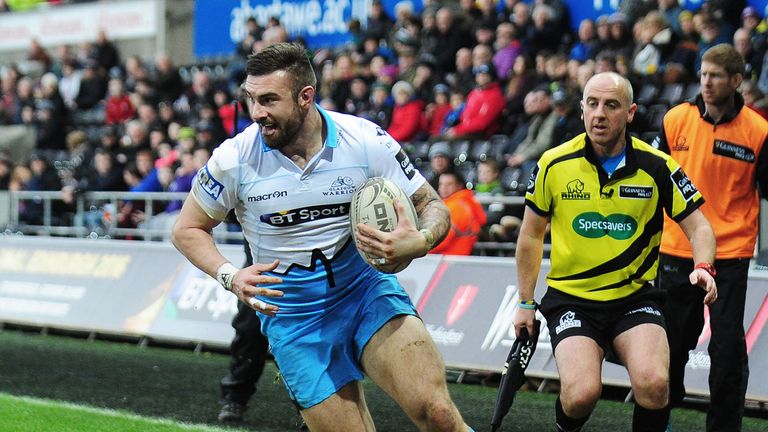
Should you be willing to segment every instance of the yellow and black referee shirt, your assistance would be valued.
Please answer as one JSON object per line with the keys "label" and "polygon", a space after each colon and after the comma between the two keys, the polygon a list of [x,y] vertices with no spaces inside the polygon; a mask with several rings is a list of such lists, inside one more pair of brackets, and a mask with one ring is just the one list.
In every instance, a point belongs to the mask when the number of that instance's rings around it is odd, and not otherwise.
{"label": "yellow and black referee shirt", "polygon": [[625,298],[655,278],[658,264],[658,254],[665,211],[674,221],[679,222],[700,206],[705,200],[677,163],[668,155],[627,134],[625,162],[610,176],[605,172],[586,135],[582,134],[573,139],[545,152],[540,159],[530,179],[526,196],[526,205],[541,216],[550,217],[552,249],[550,258],[552,268],[546,278],[549,286],[571,295],[590,300],[605,301]]}

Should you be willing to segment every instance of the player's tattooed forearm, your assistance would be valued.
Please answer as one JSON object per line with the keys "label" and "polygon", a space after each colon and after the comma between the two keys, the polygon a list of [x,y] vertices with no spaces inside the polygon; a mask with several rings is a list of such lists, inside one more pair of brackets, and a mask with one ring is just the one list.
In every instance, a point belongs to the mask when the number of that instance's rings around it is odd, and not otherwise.
{"label": "player's tattooed forearm", "polygon": [[445,236],[450,226],[450,214],[447,208],[435,191],[430,185],[426,183],[414,193],[411,198],[418,215],[419,215],[419,229],[425,228],[430,230],[435,237],[435,244],[438,244]]}

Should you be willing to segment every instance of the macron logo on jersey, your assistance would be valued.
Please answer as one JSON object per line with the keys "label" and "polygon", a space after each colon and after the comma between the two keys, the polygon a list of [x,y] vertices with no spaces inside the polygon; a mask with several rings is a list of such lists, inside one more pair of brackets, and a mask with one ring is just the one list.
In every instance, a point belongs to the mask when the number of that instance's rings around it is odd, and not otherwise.
{"label": "macron logo on jersey", "polygon": [[199,170],[197,174],[197,178],[198,182],[204,191],[209,195],[215,200],[218,200],[224,188],[223,184],[214,178],[210,173],[206,165]]}

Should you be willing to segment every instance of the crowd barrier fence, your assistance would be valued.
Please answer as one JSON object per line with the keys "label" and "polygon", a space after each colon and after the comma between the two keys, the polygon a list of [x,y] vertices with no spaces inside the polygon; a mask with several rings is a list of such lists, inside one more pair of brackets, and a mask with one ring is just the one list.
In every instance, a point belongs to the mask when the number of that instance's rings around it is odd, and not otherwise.
{"label": "crowd barrier fence", "polygon": [[[214,279],[195,268],[167,242],[133,242],[104,239],[76,239],[0,234],[0,323],[80,331],[98,334],[127,336],[174,343],[227,347],[234,335],[230,322],[236,311],[237,298],[220,287]],[[448,367],[464,370],[500,372],[515,337],[512,321],[519,301],[515,261],[510,258],[478,257],[458,257],[430,255],[415,261],[397,276],[410,295]],[[750,361],[752,365],[747,395],[750,400],[768,401],[768,369],[760,366],[768,363],[768,272],[753,266],[750,272],[744,323]],[[687,366],[686,383],[689,393],[706,396],[708,391],[709,358],[707,352],[709,330],[705,327]],[[526,373],[534,378],[557,379],[557,371],[546,326],[542,326],[538,347]],[[607,384],[630,387],[624,367],[605,362],[602,381]],[[243,246],[222,244],[219,249],[233,263],[243,263]],[[544,260],[536,297],[543,296],[549,262]]]}

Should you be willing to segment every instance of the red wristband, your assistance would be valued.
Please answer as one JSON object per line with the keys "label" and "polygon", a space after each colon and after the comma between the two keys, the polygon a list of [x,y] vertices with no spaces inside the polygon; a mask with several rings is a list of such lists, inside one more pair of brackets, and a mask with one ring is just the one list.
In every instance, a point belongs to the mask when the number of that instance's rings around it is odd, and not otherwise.
{"label": "red wristband", "polygon": [[702,262],[702,263],[695,264],[694,269],[703,269],[709,273],[712,277],[715,277],[717,273],[712,263],[710,263]]}

